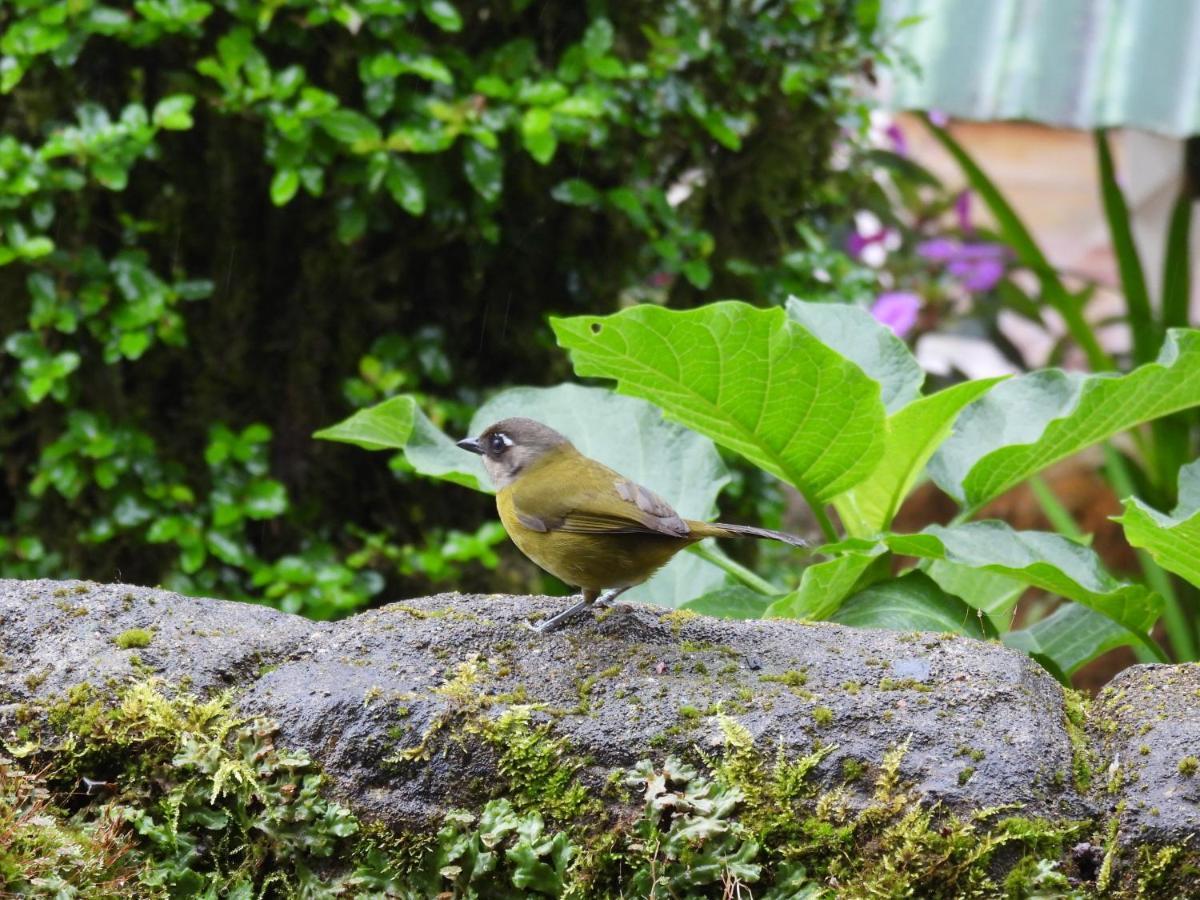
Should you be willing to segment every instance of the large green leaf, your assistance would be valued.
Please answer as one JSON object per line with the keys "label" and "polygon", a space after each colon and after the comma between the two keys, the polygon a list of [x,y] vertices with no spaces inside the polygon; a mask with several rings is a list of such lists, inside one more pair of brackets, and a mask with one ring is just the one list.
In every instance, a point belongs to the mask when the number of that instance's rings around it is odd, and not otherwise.
{"label": "large green leaf", "polygon": [[[550,388],[513,388],[495,395],[475,413],[468,432],[475,436],[495,421],[514,416],[532,417],[566,434],[579,450],[660,494],[685,518],[706,519],[713,517],[719,492],[729,480],[729,474],[711,441],[663,418],[661,412],[648,403],[604,390],[565,384]],[[418,472],[489,492],[492,488],[476,455],[463,451],[427,419],[411,397],[398,397],[358,412],[343,422],[317,433],[320,438],[353,443],[366,449],[399,449]],[[721,569],[690,553],[678,555],[650,581],[628,592],[627,597],[675,607],[716,589],[725,582]]]}
{"label": "large green leaf", "polygon": [[431,422],[411,396],[404,395],[389,399],[369,408],[360,410],[341,422],[314,433],[315,438],[353,444],[368,450],[401,450],[410,464],[421,474],[444,479],[478,490],[490,490],[485,472],[478,458],[466,453]]}
{"label": "large green leaf", "polygon": [[813,505],[825,502],[857,483],[874,468],[882,453],[884,412],[879,385],[858,367],[823,344],[780,309],[760,309],[730,300],[687,311],[674,311],[643,304],[606,317],[586,316],[550,320],[560,344],[569,350],[579,375],[612,378],[621,392],[651,400],[668,415],[746,457],[760,467],[797,487]]}
{"label": "large green leaf", "polygon": [[1069,675],[1086,663],[1116,647],[1141,643],[1138,637],[1109,618],[1080,604],[1067,602],[1061,605],[1054,613],[1027,628],[1006,633],[1002,636],[1005,644],[1025,652],[1047,665],[1047,669]]}
{"label": "large green leaf", "polygon": [[1114,519],[1123,525],[1127,539],[1132,546],[1146,549],[1160,566],[1183,577],[1200,588],[1200,458],[1180,470],[1179,481],[1178,504],[1170,514],[1161,513],[1134,497],[1124,500],[1124,513]]}
{"label": "large green leaf", "polygon": [[764,594],[740,584],[735,584],[722,587],[681,605],[683,608],[704,615],[729,619],[760,619],[775,597]]}
{"label": "large green leaf", "polygon": [[889,415],[885,424],[885,442],[882,456],[873,473],[834,501],[843,525],[852,536],[874,535],[887,527],[932,455],[949,433],[957,413],[1001,379],[988,379],[960,384],[925,398],[920,395],[924,374],[905,343],[863,309],[843,304],[807,303],[793,297],[787,303],[787,314],[827,345],[856,364],[881,386],[881,398]]}
{"label": "large green leaf", "polygon": [[1003,633],[1009,629],[1016,604],[1020,597],[1030,586],[1023,581],[982,569],[950,562],[944,559],[936,559],[929,566],[928,573],[945,591],[959,597],[973,607],[985,613],[998,633]]}
{"label": "large green leaf", "polygon": [[948,527],[934,525],[915,535],[890,535],[885,541],[894,552],[915,557],[938,559],[1014,578],[1085,605],[1108,617],[1136,635],[1142,644],[1161,657],[1162,651],[1147,635],[1162,611],[1162,598],[1144,586],[1119,582],[1103,569],[1097,556],[1091,549],[1052,533],[1015,530],[1003,522],[983,521]]}
{"label": "large green leaf", "polygon": [[876,544],[863,553],[847,552],[826,561],[810,565],[804,569],[799,588],[775,600],[765,611],[765,617],[773,617],[816,620],[827,619],[836,612],[844,600],[853,590],[875,559],[883,553],[883,546]]}
{"label": "large green leaf", "polygon": [[925,374],[905,343],[864,309],[843,303],[808,303],[791,296],[786,303],[787,314],[824,343],[857,365],[881,386],[881,399],[888,413],[894,413],[919,396]]}
{"label": "large green leaf", "polygon": [[1200,330],[1175,328],[1168,333],[1157,361],[1139,367],[1127,375],[1065,373],[1059,370],[1044,370],[1009,380],[964,410],[955,425],[955,434],[942,445],[928,467],[932,478],[949,494],[972,510],[1056,461],[1136,425],[1190,407],[1200,405]]}
{"label": "large green leaf", "polygon": [[847,531],[854,536],[869,536],[887,528],[898,511],[901,504],[920,476],[926,464],[949,434],[960,411],[1002,379],[994,378],[964,382],[910,403],[887,418],[884,451],[879,464],[869,477],[836,499],[834,504]]}
{"label": "large green leaf", "polygon": [[857,627],[910,631],[952,632],[981,638],[992,635],[985,626],[986,620],[973,608],[958,598],[943,591],[935,582],[922,572],[912,572],[904,576],[874,584],[848,598],[830,619],[836,622]]}
{"label": "large green leaf", "polygon": [[371,407],[357,412],[341,422],[315,432],[313,436],[319,439],[353,444],[367,450],[398,449],[406,445],[411,434],[416,407],[415,401],[409,396],[398,396]]}

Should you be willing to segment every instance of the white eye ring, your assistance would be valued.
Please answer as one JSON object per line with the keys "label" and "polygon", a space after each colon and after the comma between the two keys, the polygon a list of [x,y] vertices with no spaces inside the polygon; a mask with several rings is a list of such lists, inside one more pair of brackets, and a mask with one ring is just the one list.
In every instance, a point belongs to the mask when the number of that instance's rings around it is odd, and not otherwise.
{"label": "white eye ring", "polygon": [[500,433],[493,435],[490,442],[492,449],[496,452],[513,446],[513,442],[506,434]]}

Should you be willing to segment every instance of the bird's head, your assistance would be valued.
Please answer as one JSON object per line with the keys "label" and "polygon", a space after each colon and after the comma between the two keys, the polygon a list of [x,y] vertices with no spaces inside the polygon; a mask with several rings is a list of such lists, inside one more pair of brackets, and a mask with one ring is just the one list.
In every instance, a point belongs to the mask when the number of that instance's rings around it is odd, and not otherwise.
{"label": "bird's head", "polygon": [[573,446],[564,436],[550,427],[529,418],[515,417],[499,421],[485,429],[478,438],[467,438],[456,442],[459,447],[482,456],[485,469],[497,490],[503,489],[514,481],[527,469],[547,455]]}

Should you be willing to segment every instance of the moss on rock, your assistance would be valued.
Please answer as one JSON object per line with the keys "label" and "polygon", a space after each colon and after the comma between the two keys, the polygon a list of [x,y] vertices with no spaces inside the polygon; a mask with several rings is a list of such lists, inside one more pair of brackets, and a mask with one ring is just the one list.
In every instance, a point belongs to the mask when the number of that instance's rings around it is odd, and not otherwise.
{"label": "moss on rock", "polygon": [[[479,666],[467,664],[441,690],[456,695],[456,715],[425,742],[476,738],[497,752],[497,778],[492,798],[475,810],[453,810],[431,831],[398,834],[361,819],[326,795],[326,782],[307,756],[275,746],[273,722],[237,716],[228,694],[206,699],[171,693],[151,679],[120,689],[113,701],[86,684],[40,710],[45,732],[0,769],[0,825],[18,836],[0,851],[0,871],[18,891],[44,884],[46,858],[71,857],[54,875],[79,896],[287,895],[522,897],[720,897],[737,887],[744,898],[834,897],[853,884],[855,896],[992,897],[1052,896],[1043,889],[1067,883],[1068,847],[1088,825],[1016,818],[997,808],[960,816],[923,803],[905,787],[899,768],[908,746],[896,745],[878,765],[856,765],[853,776],[874,784],[865,806],[843,787],[824,789],[813,774],[835,748],[825,745],[798,759],[760,748],[737,720],[720,716],[724,744],[698,766],[670,757],[613,773],[602,791],[588,785],[583,759],[526,705],[511,705],[496,717],[478,690]],[[1161,877],[1179,857],[1168,852],[1147,859]],[[31,809],[42,826],[29,827]]]}

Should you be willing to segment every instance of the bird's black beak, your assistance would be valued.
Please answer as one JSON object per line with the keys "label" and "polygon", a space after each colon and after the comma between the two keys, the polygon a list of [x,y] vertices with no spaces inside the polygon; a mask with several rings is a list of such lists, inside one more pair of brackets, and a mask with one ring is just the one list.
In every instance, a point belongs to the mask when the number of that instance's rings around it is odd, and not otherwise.
{"label": "bird's black beak", "polygon": [[483,455],[484,451],[478,439],[474,438],[466,438],[457,442],[457,446],[460,448],[476,454]]}

